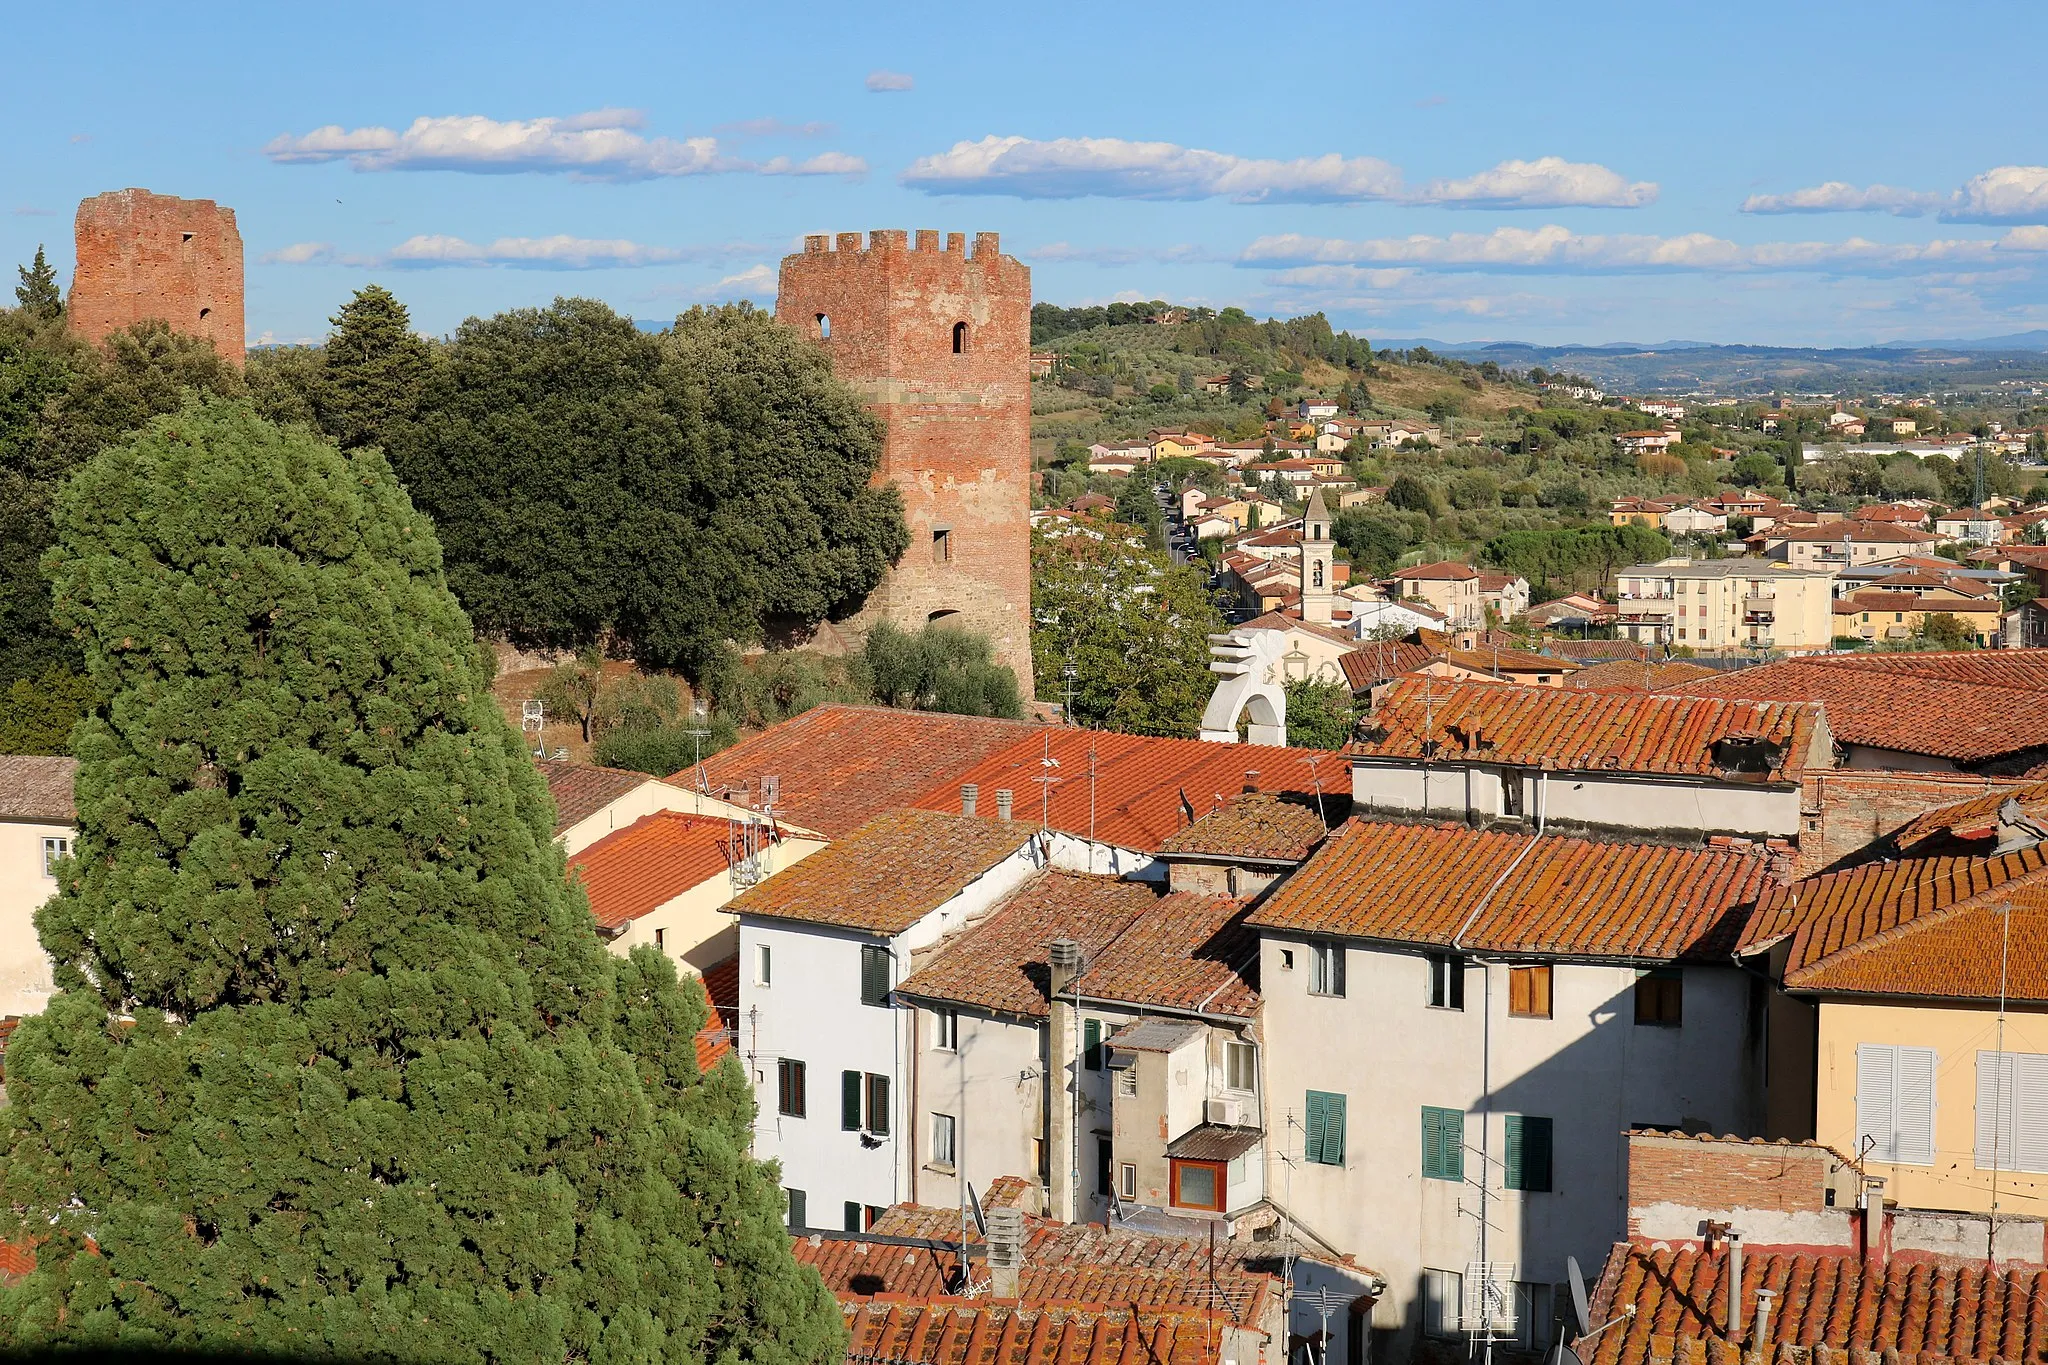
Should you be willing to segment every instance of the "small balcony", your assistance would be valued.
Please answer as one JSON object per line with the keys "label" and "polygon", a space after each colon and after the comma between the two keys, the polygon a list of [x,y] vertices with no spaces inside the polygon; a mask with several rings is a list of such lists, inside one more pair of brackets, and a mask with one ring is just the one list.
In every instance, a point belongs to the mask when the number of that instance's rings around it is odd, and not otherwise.
{"label": "small balcony", "polygon": [[1625,597],[1619,602],[1618,609],[1623,619],[1669,619],[1675,615],[1674,601],[1668,597]]}

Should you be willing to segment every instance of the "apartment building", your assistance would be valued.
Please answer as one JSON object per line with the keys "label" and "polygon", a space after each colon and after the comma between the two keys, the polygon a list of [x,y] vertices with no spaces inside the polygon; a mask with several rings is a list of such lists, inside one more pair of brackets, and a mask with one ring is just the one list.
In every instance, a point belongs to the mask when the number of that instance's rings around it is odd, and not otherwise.
{"label": "apartment building", "polygon": [[1823,649],[1832,639],[1833,570],[1743,559],[1701,560],[1674,558],[1621,569],[1617,575],[1617,599],[1622,637],[1650,644],[1686,646],[1701,649]]}

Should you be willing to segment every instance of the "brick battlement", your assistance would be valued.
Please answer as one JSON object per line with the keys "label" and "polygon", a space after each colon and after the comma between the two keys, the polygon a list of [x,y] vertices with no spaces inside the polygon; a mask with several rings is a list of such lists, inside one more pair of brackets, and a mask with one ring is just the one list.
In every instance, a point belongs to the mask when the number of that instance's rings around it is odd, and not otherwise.
{"label": "brick battlement", "polygon": [[175,331],[208,340],[223,358],[238,366],[244,361],[244,252],[233,211],[208,200],[187,200],[136,189],[104,193],[80,202],[76,218],[76,268],[66,310],[73,332],[96,345],[114,332],[146,320],[161,319]]}
{"label": "brick battlement", "polygon": [[[880,229],[869,232],[864,245],[862,233],[812,234],[804,238],[804,255],[860,255],[914,250],[921,253],[941,252],[939,231],[926,229],[917,230],[913,248],[908,231],[900,229]],[[978,262],[1001,260],[999,234],[992,232],[975,233],[972,259]],[[967,233],[951,232],[945,234],[943,254],[967,259]]]}

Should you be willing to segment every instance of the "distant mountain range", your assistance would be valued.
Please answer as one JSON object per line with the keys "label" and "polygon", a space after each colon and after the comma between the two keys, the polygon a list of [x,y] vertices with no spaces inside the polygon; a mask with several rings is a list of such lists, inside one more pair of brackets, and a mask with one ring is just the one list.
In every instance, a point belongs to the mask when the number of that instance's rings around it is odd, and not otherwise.
{"label": "distant mountain range", "polygon": [[1966,353],[1981,352],[2048,352],[2048,328],[1984,338],[1903,340],[1855,348],[1785,348],[1676,339],[1654,342],[1619,341],[1595,344],[1547,344],[1508,340],[1452,342],[1429,338],[1371,338],[1375,349],[1409,349],[1420,346],[1442,354],[1464,355],[1500,351],[1568,354],[1630,354],[1712,350],[1773,351],[1777,350],[1820,353],[1866,354],[1875,351],[1941,350]]}

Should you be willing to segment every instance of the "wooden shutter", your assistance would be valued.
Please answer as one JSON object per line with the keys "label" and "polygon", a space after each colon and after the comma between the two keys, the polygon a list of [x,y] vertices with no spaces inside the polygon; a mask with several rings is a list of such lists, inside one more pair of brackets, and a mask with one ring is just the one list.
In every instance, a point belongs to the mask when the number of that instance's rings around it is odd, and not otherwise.
{"label": "wooden shutter", "polygon": [[1425,1106],[1423,1110],[1423,1173],[1427,1179],[1458,1180],[1462,1178],[1463,1142],[1463,1112],[1455,1109]]}
{"label": "wooden shutter", "polygon": [[1527,1016],[1533,1013],[1532,1001],[1534,968],[1514,967],[1509,971],[1509,1011],[1511,1015]]}
{"label": "wooden shutter", "polygon": [[1462,1180],[1464,1151],[1463,1136],[1464,1111],[1446,1108],[1443,1129],[1443,1150],[1440,1160],[1447,1173],[1446,1179]]}
{"label": "wooden shutter", "polygon": [[861,999],[864,1004],[875,1005],[885,1004],[890,990],[888,948],[876,945],[865,945],[861,951]]}
{"label": "wooden shutter", "polygon": [[1327,1094],[1325,1098],[1325,1117],[1323,1127],[1321,1161],[1325,1164],[1343,1166],[1345,1158],[1346,1124],[1346,1096],[1342,1094]]}
{"label": "wooden shutter", "polygon": [[848,1070],[842,1072],[842,1130],[859,1130],[861,1126],[863,1093],[863,1078],[861,1072]]}
{"label": "wooden shutter", "polygon": [[1305,1119],[1304,1160],[1313,1163],[1320,1163],[1324,1130],[1327,1123],[1327,1095],[1322,1092],[1309,1091],[1306,1098]]}
{"label": "wooden shutter", "polygon": [[799,1189],[788,1189],[786,1193],[788,1204],[788,1225],[793,1230],[808,1228],[807,1213],[807,1192]]}
{"label": "wooden shutter", "polygon": [[1506,1169],[1505,1188],[1533,1192],[1546,1192],[1552,1188],[1552,1121],[1549,1117],[1510,1115],[1506,1117],[1505,1165]]}
{"label": "wooden shutter", "polygon": [[1932,1048],[1900,1047],[1897,1051],[1895,1078],[1897,1150],[1896,1160],[1903,1164],[1932,1165],[1934,1161],[1936,1054]]}
{"label": "wooden shutter", "polygon": [[878,1136],[887,1136],[891,1130],[890,1082],[888,1077],[870,1073],[866,1078],[868,1103],[867,1130]]}
{"label": "wooden shutter", "polygon": [[1505,1120],[1504,1164],[1505,1170],[1504,1184],[1507,1189],[1520,1190],[1525,1188],[1524,1181],[1524,1117],[1517,1115],[1507,1115]]}
{"label": "wooden shutter", "polygon": [[1858,1155],[1867,1148],[1870,1159],[1889,1162],[1897,1160],[1895,1100],[1896,1049],[1887,1045],[1859,1044],[1857,1049],[1856,1114]]}
{"label": "wooden shutter", "polygon": [[1102,1021],[1095,1019],[1086,1019],[1083,1026],[1083,1058],[1085,1070],[1100,1070],[1102,1063]]}

